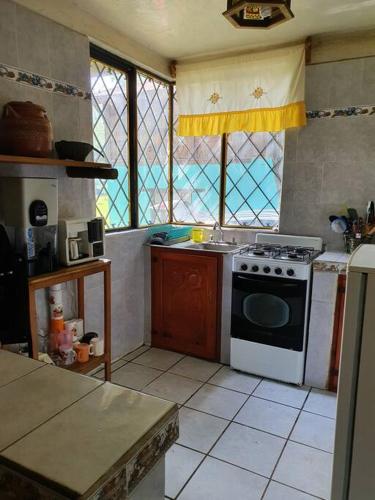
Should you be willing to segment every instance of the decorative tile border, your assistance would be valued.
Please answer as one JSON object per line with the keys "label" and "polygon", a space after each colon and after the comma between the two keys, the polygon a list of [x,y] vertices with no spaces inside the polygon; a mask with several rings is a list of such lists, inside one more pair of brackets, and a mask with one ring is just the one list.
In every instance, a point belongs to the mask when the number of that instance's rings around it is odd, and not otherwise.
{"label": "decorative tile border", "polygon": [[365,115],[369,116],[375,114],[375,106],[371,105],[365,106],[355,106],[344,108],[330,109],[311,111],[307,111],[306,115],[308,119],[323,118],[349,117]]}
{"label": "decorative tile border", "polygon": [[317,272],[325,272],[341,274],[346,274],[347,270],[347,264],[343,263],[335,262],[314,261],[313,264],[313,270]]}
{"label": "decorative tile border", "polygon": [[53,93],[59,94],[67,96],[76,97],[86,100],[91,100],[91,93],[76,86],[50,78],[46,77],[14,67],[0,63],[0,78],[4,78],[8,80],[11,80],[17,83],[30,86]]}

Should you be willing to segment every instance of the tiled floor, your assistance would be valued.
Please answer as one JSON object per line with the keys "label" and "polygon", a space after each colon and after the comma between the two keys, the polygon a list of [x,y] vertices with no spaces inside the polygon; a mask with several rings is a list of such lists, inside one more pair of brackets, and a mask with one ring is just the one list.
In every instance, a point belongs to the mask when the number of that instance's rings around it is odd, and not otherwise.
{"label": "tiled floor", "polygon": [[[112,382],[177,402],[180,406],[180,438],[169,451],[166,458],[166,498],[182,500],[228,500],[298,500],[329,499],[330,489],[336,405],[335,394],[306,387],[301,388],[264,379],[234,371],[225,366],[162,350],[144,346],[113,363]],[[93,376],[101,378],[104,374],[102,369]]]}

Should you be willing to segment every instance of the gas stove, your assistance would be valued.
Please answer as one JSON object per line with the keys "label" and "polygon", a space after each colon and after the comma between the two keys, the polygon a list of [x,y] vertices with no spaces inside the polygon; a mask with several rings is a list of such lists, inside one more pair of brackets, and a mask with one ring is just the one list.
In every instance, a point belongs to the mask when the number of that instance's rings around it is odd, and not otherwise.
{"label": "gas stove", "polygon": [[256,243],[247,247],[234,257],[233,268],[233,272],[239,272],[264,275],[271,275],[282,278],[309,279],[311,263],[322,252],[322,241],[320,238],[308,237],[299,237],[286,235],[268,234],[259,233],[256,238]]}
{"label": "gas stove", "polygon": [[304,377],[305,355],[307,347],[307,333],[310,303],[312,261],[321,253],[323,246],[321,238],[259,233],[256,237],[256,243],[249,246],[233,258],[232,300],[231,321],[231,359],[230,363],[233,368],[258,375],[296,384],[303,384]]}
{"label": "gas stove", "polygon": [[295,262],[300,262],[308,264],[321,253],[313,247],[310,247],[288,245],[284,246],[275,244],[254,243],[256,244],[251,245],[240,252],[241,257],[247,256],[253,258],[265,258]]}

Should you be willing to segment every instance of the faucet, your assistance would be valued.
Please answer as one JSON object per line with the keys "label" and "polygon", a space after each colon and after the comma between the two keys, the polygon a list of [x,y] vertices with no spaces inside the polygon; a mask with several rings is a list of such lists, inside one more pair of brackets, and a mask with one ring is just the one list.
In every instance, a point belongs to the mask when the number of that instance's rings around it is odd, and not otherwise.
{"label": "faucet", "polygon": [[217,243],[219,242],[223,242],[223,231],[218,222],[215,222],[214,226],[213,227],[213,233],[211,237],[212,241]]}

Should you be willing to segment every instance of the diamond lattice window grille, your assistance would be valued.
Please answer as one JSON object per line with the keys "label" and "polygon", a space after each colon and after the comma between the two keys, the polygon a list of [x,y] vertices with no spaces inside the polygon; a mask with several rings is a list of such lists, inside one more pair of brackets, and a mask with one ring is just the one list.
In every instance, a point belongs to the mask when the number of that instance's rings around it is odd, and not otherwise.
{"label": "diamond lattice window grille", "polygon": [[138,151],[138,212],[139,226],[168,223],[169,219],[169,86],[158,80],[138,72],[137,77],[137,129]]}
{"label": "diamond lattice window grille", "polygon": [[[106,161],[119,170],[118,180],[106,180],[96,179],[95,183],[96,193],[96,208],[97,214],[105,219],[105,229],[118,229],[130,227],[129,175],[128,156],[128,110],[127,87],[127,74],[94,59],[91,59],[91,80],[94,146],[102,152]],[[94,151],[94,161],[101,161],[102,157]]]}
{"label": "diamond lattice window grille", "polygon": [[173,153],[173,222],[211,224],[219,220],[220,190],[220,168],[221,136],[201,137],[183,137],[176,135],[178,111],[176,96],[174,94]]}
{"label": "diamond lattice window grille", "polygon": [[228,135],[227,158],[225,186],[225,224],[236,226],[263,227],[272,227],[278,224],[279,219],[283,161],[284,141],[284,132],[276,133],[244,133],[240,132]]}

